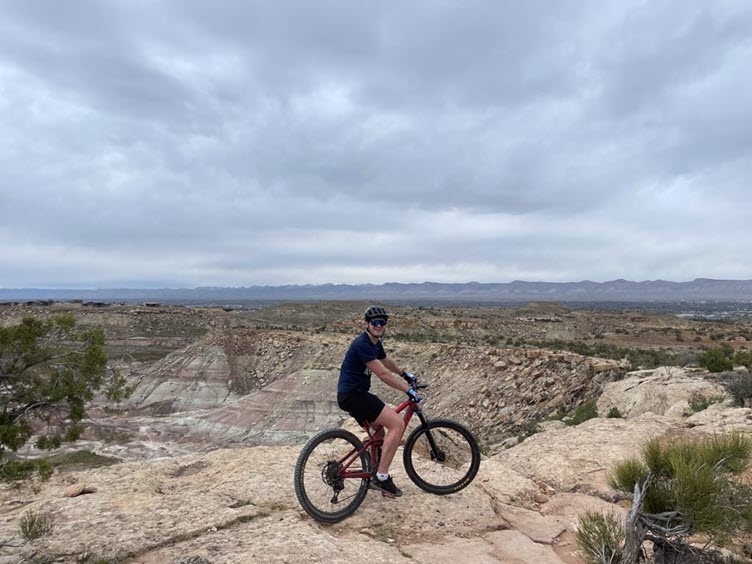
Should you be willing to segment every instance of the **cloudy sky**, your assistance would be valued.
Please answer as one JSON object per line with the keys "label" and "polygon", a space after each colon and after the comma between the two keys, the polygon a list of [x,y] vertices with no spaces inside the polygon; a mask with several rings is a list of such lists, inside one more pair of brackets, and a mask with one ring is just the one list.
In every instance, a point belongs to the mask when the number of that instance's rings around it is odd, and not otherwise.
{"label": "cloudy sky", "polygon": [[752,278],[752,3],[747,0],[706,2],[666,1],[505,1],[311,2],[4,0],[0,5],[0,287],[133,287],[328,283],[544,281]]}

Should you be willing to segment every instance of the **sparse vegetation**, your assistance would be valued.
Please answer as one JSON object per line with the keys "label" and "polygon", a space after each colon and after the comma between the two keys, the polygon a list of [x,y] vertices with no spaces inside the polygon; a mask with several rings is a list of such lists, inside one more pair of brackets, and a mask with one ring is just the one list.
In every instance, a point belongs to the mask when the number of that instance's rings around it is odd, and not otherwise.
{"label": "sparse vegetation", "polygon": [[590,419],[598,417],[598,413],[595,401],[589,401],[578,406],[570,419],[564,419],[565,423],[570,426],[576,426]]}
{"label": "sparse vegetation", "polygon": [[54,467],[68,468],[72,467],[83,468],[96,468],[120,463],[120,459],[113,457],[99,455],[89,450],[84,449],[66,453],[55,455],[48,458],[49,463]]}
{"label": "sparse vegetation", "polygon": [[701,360],[702,365],[706,367],[709,372],[717,373],[732,370],[734,366],[732,358],[733,354],[733,350],[727,345],[718,348],[712,348],[707,350],[704,356]]}
{"label": "sparse vegetation", "polygon": [[76,556],[75,562],[78,564],[112,564],[110,560],[99,556],[90,549],[86,547],[81,553]]}
{"label": "sparse vegetation", "polygon": [[28,541],[32,541],[50,533],[54,528],[54,524],[51,515],[45,512],[30,509],[23,514],[19,520],[18,525],[21,536]]}
{"label": "sparse vegetation", "polygon": [[746,350],[738,350],[734,353],[733,360],[734,364],[737,365],[744,366],[748,370],[752,370],[752,353]]}
{"label": "sparse vegetation", "polygon": [[385,543],[392,542],[396,539],[396,530],[390,525],[380,525],[375,527],[371,536],[375,539]]}
{"label": "sparse vegetation", "polygon": [[35,459],[33,460],[5,460],[0,470],[0,478],[6,481],[22,480],[27,478],[32,474],[36,472],[41,479],[46,481],[53,475],[54,469],[51,463],[44,459]]}
{"label": "sparse vegetation", "polygon": [[722,396],[707,396],[698,391],[694,391],[688,401],[689,405],[692,412],[699,412],[705,410],[711,405],[722,402],[725,398]]}
{"label": "sparse vegetation", "polygon": [[523,442],[527,438],[542,431],[538,421],[528,421],[522,425],[518,433],[517,438],[519,443]]}
{"label": "sparse vegetation", "polygon": [[719,375],[720,380],[738,406],[743,407],[752,404],[752,375],[745,373],[727,372]]}
{"label": "sparse vegetation", "polygon": [[555,350],[564,350],[585,356],[628,361],[632,370],[642,368],[647,369],[662,366],[671,366],[678,365],[680,360],[685,358],[678,358],[677,352],[663,348],[630,348],[607,343],[590,344],[580,341],[564,341],[556,340],[548,342],[541,342],[537,345]]}
{"label": "sparse vegetation", "polygon": [[606,513],[588,512],[580,516],[577,534],[577,545],[588,564],[618,564],[621,559],[621,551],[625,538],[625,532],[624,525],[619,515],[614,512]]}
{"label": "sparse vegetation", "polygon": [[632,509],[640,513],[634,523],[639,523],[636,529],[627,528],[626,535],[639,544],[644,540],[652,541],[655,553],[667,562],[682,552],[690,536],[699,533],[707,535],[710,543],[721,545],[733,535],[752,532],[752,488],[734,479],[748,468],[752,451],[752,439],[737,433],[701,440],[672,441],[656,439],[647,442],[643,449],[641,459],[635,458],[624,461],[615,467],[608,478],[610,486],[629,495],[637,489],[643,494]]}
{"label": "sparse vegetation", "polygon": [[95,430],[95,437],[107,443],[116,444],[124,444],[134,440],[135,436],[132,432],[125,431],[109,428],[99,428]]}
{"label": "sparse vegetation", "polygon": [[619,410],[617,406],[612,406],[609,411],[607,415],[607,418],[623,418],[623,416]]}
{"label": "sparse vegetation", "polygon": [[95,393],[101,391],[111,400],[117,401],[125,397],[129,392],[124,380],[118,372],[107,369],[107,358],[103,348],[104,336],[102,329],[92,328],[78,329],[73,314],[63,314],[47,320],[41,320],[31,317],[24,318],[19,325],[0,327],[0,429],[0,458],[5,450],[15,451],[26,443],[36,431],[34,425],[43,426],[43,432],[38,435],[36,446],[43,449],[56,449],[64,442],[73,442],[79,438],[83,430],[81,422],[86,414],[85,405],[94,398]]}

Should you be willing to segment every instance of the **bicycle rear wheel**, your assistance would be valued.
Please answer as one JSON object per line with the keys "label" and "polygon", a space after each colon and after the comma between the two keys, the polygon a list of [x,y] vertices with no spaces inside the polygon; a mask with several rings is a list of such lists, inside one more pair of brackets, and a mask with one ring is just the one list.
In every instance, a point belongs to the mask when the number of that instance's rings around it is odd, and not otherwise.
{"label": "bicycle rear wheel", "polygon": [[344,479],[338,474],[342,467],[341,461],[351,453],[357,458],[349,467],[349,471],[368,471],[369,459],[366,451],[359,455],[354,454],[362,447],[361,441],[350,432],[342,429],[331,429],[321,432],[310,439],[303,448],[297,460],[294,478],[295,491],[299,502],[305,511],[316,520],[325,523],[336,523],[351,515],[361,504],[368,491],[369,479]]}
{"label": "bicycle rear wheel", "polygon": [[433,420],[415,429],[407,439],[403,453],[404,466],[409,478],[420,488],[431,493],[442,495],[458,492],[470,484],[477,474],[481,458],[479,446],[471,431],[461,424],[451,420]]}

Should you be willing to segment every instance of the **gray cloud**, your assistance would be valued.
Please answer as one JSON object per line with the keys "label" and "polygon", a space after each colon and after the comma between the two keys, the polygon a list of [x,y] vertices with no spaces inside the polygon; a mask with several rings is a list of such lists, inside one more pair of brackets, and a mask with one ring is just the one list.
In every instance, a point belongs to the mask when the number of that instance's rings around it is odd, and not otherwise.
{"label": "gray cloud", "polygon": [[692,6],[677,1],[635,2],[598,6],[582,2],[503,3],[479,1],[456,5],[431,2],[359,4],[343,3],[80,2],[5,2],[0,8],[0,220],[0,287],[134,284],[213,285],[345,282],[558,280],[751,278],[748,262],[752,139],[752,80],[747,69],[752,55],[752,8],[742,0]]}

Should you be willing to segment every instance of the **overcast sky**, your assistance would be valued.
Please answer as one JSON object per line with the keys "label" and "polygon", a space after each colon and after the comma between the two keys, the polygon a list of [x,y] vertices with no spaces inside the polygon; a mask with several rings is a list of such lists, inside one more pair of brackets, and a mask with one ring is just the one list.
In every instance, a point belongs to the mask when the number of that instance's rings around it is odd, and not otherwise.
{"label": "overcast sky", "polygon": [[3,0],[0,4],[0,287],[138,287],[325,283],[559,281],[630,279],[752,278],[752,1],[614,1],[312,2]]}

